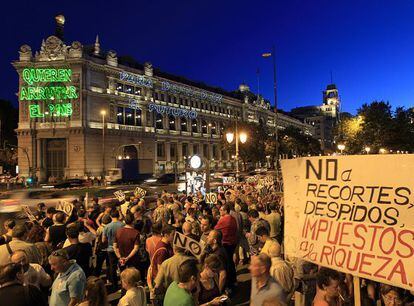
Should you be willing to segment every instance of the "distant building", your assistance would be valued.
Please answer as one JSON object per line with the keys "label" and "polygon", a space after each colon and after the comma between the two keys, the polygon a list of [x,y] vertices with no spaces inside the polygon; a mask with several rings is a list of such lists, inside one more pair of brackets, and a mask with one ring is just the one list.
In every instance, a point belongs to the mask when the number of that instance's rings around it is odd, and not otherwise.
{"label": "distant building", "polygon": [[290,115],[301,120],[306,123],[314,126],[315,130],[314,137],[320,141],[322,150],[325,151],[331,151],[335,150],[334,139],[334,129],[340,119],[340,98],[335,84],[329,84],[323,94],[323,103],[319,106],[308,106],[295,108],[291,110]]}

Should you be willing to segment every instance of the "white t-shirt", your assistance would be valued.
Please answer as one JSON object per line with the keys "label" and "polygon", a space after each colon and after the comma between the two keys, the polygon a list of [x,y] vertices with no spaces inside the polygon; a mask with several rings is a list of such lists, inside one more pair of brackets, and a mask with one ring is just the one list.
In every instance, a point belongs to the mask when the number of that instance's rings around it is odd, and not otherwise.
{"label": "white t-shirt", "polygon": [[139,286],[140,287],[135,287],[128,290],[127,291],[125,295],[121,298],[118,304],[118,306],[145,306],[147,305],[145,292],[144,288]]}

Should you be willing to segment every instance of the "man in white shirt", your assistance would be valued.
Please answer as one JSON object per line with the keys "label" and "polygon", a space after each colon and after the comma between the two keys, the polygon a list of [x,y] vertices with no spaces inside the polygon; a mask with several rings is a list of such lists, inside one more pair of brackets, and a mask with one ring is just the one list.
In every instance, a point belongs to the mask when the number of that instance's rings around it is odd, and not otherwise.
{"label": "man in white shirt", "polygon": [[24,285],[33,285],[39,289],[44,288],[49,288],[52,282],[51,278],[45,271],[41,265],[34,263],[29,263],[26,253],[22,250],[18,250],[13,253],[10,258],[11,262],[16,264],[20,264],[24,272],[23,277],[23,281]]}

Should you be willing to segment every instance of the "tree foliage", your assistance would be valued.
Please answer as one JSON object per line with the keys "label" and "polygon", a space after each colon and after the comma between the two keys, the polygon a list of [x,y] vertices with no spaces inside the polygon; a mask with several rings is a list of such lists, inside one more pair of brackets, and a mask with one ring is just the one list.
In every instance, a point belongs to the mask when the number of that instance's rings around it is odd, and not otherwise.
{"label": "tree foliage", "polygon": [[396,151],[414,151],[414,138],[413,109],[405,109],[399,106],[393,111],[389,103],[382,101],[375,101],[369,104],[363,104],[355,117],[346,118],[342,120],[335,131],[336,137],[336,143],[344,143],[346,153],[351,154],[358,154],[363,153],[365,147],[370,147],[372,153],[378,153],[380,149]]}

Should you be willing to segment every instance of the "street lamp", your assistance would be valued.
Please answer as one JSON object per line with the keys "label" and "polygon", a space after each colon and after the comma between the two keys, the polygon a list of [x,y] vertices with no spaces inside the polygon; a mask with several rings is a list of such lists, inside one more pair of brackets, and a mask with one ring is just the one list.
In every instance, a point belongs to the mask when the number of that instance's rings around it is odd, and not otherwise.
{"label": "street lamp", "polygon": [[367,147],[364,148],[364,149],[367,155],[368,154],[369,154],[371,150],[371,148],[367,146]]}
{"label": "street lamp", "polygon": [[385,154],[386,153],[386,149],[382,148],[380,148],[379,151],[380,154]]}
{"label": "street lamp", "polygon": [[238,183],[239,173],[239,141],[244,144],[247,140],[247,134],[243,132],[242,131],[239,135],[238,131],[237,126],[236,124],[236,135],[233,134],[235,133],[230,132],[226,133],[226,139],[229,144],[233,142],[235,136],[236,142],[235,140],[236,149],[236,153],[235,157],[236,163],[236,180]]}
{"label": "street lamp", "polygon": [[274,101],[275,121],[275,131],[276,151],[276,178],[277,182],[279,180],[278,165],[279,156],[278,135],[278,115],[277,94],[277,87],[276,68],[275,47],[273,44],[272,51],[272,52],[263,53],[261,56],[265,58],[272,57],[273,65],[273,73]]}
{"label": "street lamp", "polygon": [[102,167],[103,177],[105,177],[105,121],[106,111],[102,109],[100,113],[102,117]]}
{"label": "street lamp", "polygon": [[343,144],[338,144],[338,146],[337,146],[340,151],[341,151],[341,156],[343,153],[344,148],[345,150],[345,145]]}

